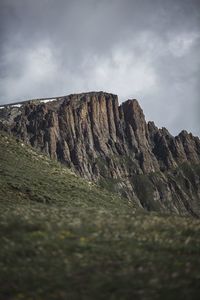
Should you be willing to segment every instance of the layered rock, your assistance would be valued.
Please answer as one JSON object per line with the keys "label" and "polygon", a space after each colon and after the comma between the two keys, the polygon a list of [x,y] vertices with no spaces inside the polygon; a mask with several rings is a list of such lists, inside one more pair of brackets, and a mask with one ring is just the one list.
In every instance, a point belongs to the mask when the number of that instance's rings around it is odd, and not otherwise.
{"label": "layered rock", "polygon": [[90,180],[98,181],[103,184],[149,210],[156,210],[176,212],[184,214],[189,212],[194,215],[200,215],[200,201],[199,170],[198,165],[200,161],[200,139],[184,131],[174,138],[165,128],[158,129],[153,122],[146,123],[143,112],[136,100],[129,100],[119,105],[117,95],[100,92],[92,92],[57,98],[52,102],[38,100],[25,102],[19,107],[9,105],[0,110],[0,125],[2,129],[7,130],[36,148],[46,153],[51,157],[60,161]]}

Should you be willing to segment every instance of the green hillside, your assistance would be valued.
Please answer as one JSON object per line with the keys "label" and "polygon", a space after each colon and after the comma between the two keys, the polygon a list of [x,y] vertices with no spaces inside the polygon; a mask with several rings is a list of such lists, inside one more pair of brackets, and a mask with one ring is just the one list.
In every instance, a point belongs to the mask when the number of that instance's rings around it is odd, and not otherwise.
{"label": "green hillside", "polygon": [[200,287],[200,220],[198,219],[148,213],[138,210],[135,205],[79,177],[68,169],[53,161],[4,133],[0,133],[0,273],[0,300],[9,299],[39,300],[48,299],[135,299],[181,299],[199,299]]}
{"label": "green hillside", "polygon": [[[1,188],[0,193],[0,199],[10,203],[27,203],[32,204],[36,202],[45,204],[58,206],[63,205],[66,207],[81,208],[101,207],[102,208],[128,208],[127,200],[123,200],[116,196],[106,191],[101,189],[92,183],[82,179],[74,173],[60,164],[52,160],[24,144],[20,141],[16,141],[13,137],[9,136],[2,132],[1,131],[0,136],[0,184]],[[129,206],[134,207],[130,203]]]}

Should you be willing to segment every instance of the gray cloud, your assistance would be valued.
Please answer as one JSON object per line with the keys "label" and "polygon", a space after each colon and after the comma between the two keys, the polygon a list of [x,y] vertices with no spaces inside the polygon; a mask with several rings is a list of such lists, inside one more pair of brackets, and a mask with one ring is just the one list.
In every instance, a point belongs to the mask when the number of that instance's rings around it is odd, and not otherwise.
{"label": "gray cloud", "polygon": [[176,134],[183,128],[196,134],[200,135],[199,115],[200,111],[199,91],[200,63],[199,49],[200,45],[200,0],[170,0],[166,1],[156,0],[113,0],[107,1],[87,0],[83,1],[77,0],[72,1],[56,0],[0,0],[0,104],[30,98],[62,95],[72,93],[93,90],[102,90],[119,94],[120,102],[129,98],[138,98],[148,120],[154,120],[158,126],[166,126],[172,133]]}

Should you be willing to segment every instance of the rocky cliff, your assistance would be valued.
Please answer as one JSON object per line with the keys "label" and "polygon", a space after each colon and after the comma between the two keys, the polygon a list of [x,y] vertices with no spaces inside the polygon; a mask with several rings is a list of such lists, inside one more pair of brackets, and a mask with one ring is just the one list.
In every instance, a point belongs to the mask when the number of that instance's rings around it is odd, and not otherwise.
{"label": "rocky cliff", "polygon": [[165,128],[158,129],[153,122],[146,123],[143,112],[136,100],[129,100],[119,105],[117,95],[100,92],[91,92],[52,99],[27,101],[20,104],[3,106],[0,110],[0,128],[8,131],[38,149],[48,154],[51,158],[56,159],[76,170],[79,174],[127,197],[130,201],[134,201],[139,206],[152,210],[200,216],[200,139],[184,131],[174,138]]}

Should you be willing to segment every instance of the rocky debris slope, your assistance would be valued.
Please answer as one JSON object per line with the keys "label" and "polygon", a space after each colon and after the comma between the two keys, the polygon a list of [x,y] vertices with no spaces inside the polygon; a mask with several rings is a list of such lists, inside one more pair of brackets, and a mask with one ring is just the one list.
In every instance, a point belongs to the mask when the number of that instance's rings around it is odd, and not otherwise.
{"label": "rocky debris slope", "polygon": [[196,216],[200,216],[200,139],[184,131],[174,138],[165,128],[158,129],[153,122],[146,123],[143,112],[136,99],[129,100],[119,105],[117,95],[101,92],[92,92],[90,93],[77,94],[48,100],[35,100],[25,102],[20,105],[8,105],[0,108],[0,128],[11,132],[16,136],[34,147],[74,169],[80,174],[90,180],[98,181],[104,186],[125,196],[130,200],[134,199],[139,205],[149,210],[154,210],[184,214],[189,213]]}

